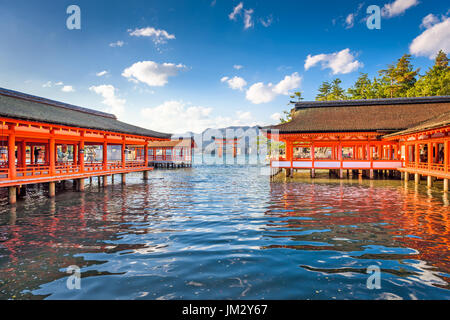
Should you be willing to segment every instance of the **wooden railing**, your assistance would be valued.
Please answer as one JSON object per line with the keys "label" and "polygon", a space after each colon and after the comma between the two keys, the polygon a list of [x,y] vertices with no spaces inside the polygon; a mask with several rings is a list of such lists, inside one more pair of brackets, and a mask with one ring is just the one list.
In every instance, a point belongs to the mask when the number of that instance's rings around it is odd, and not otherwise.
{"label": "wooden railing", "polygon": [[25,178],[38,176],[40,177],[45,176],[49,176],[50,174],[50,168],[48,165],[42,164],[38,164],[36,165],[32,165],[24,167],[17,167],[16,170],[16,177],[19,178]]}
{"label": "wooden railing", "polygon": [[4,180],[8,179],[9,175],[9,170],[8,168],[0,167],[0,180]]}
{"label": "wooden railing", "polygon": [[[102,162],[89,162],[84,164],[84,171],[81,171],[81,165],[70,162],[66,163],[57,163],[54,168],[53,172],[48,164],[38,164],[28,165],[25,167],[16,167],[16,175],[14,179],[25,179],[58,176],[67,176],[75,174],[85,173],[89,174],[98,172],[101,173],[108,172],[106,173],[123,172],[129,170],[140,169],[140,168],[144,169],[149,166],[142,160],[134,160],[132,161],[125,161],[125,167],[121,161],[109,161],[105,168]],[[8,165],[0,165],[0,181],[6,182],[4,181],[10,179],[10,174]]]}
{"label": "wooden railing", "polygon": [[439,163],[430,163],[432,164],[421,162],[417,163],[413,162],[406,162],[405,165],[406,168],[417,169],[430,171],[441,172],[450,172],[450,165],[446,166],[448,167],[446,169],[445,164]]}

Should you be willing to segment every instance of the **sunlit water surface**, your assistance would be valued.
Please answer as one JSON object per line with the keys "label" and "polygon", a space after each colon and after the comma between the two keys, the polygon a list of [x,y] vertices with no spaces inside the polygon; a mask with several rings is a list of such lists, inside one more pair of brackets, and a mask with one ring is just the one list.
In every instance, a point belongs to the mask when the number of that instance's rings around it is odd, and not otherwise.
{"label": "sunlit water surface", "polygon": [[[232,165],[198,165],[191,169],[169,170],[156,170],[150,174],[150,181],[143,183],[141,174],[130,175],[125,187],[118,182],[103,189],[96,182],[83,193],[59,190],[56,199],[48,199],[42,189],[31,191],[13,209],[3,200],[0,215],[0,298],[21,299],[227,299],[450,299],[450,248],[448,199],[438,188],[431,192],[398,181],[378,180],[309,180],[286,183],[271,183],[258,166]],[[70,275],[66,271],[71,264],[81,267],[81,290],[69,290],[66,283]],[[378,266],[381,271],[381,289],[368,289],[368,266]]]}

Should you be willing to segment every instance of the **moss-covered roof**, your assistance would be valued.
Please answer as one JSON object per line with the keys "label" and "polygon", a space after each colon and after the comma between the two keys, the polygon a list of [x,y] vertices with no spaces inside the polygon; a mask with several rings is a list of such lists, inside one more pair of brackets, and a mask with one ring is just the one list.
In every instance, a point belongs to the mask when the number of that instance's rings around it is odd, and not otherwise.
{"label": "moss-covered roof", "polygon": [[119,121],[114,115],[90,109],[80,107],[64,103],[9,90],[0,88],[0,116],[10,118],[54,124],[64,125],[74,127],[98,130],[137,135],[154,138],[167,139],[171,139],[171,134],[162,133],[132,125]]}

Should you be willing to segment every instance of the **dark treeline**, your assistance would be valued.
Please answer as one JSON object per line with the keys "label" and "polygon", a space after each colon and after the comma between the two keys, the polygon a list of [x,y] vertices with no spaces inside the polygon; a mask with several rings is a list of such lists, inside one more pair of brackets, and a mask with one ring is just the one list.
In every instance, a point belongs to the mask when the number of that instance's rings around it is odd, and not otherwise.
{"label": "dark treeline", "polygon": [[[414,68],[411,62],[411,55],[407,54],[403,55],[396,63],[389,65],[386,69],[378,71],[378,76],[371,79],[367,73],[361,73],[353,86],[346,90],[341,87],[341,80],[337,78],[331,81],[325,81],[320,86],[315,100],[320,101],[341,100],[354,99],[372,99],[429,96],[439,96],[450,95],[450,68],[448,65],[449,60],[446,53],[441,50],[435,57],[434,65],[424,74],[420,74],[420,70]],[[290,98],[296,100],[289,103],[291,106],[304,99],[301,92],[295,92]],[[291,112],[284,111],[284,118],[280,119],[282,123],[291,120]]]}
{"label": "dark treeline", "polygon": [[449,60],[446,54],[442,50],[436,56],[434,65],[424,74],[420,75],[420,70],[414,68],[411,62],[411,55],[407,54],[403,55],[395,64],[388,65],[387,69],[380,70],[377,77],[370,79],[367,73],[361,73],[353,86],[345,90],[340,86],[341,80],[337,78],[330,82],[324,81],[319,88],[316,98],[317,101],[339,100],[350,99],[371,99],[388,98],[450,95],[450,69],[448,65]]}

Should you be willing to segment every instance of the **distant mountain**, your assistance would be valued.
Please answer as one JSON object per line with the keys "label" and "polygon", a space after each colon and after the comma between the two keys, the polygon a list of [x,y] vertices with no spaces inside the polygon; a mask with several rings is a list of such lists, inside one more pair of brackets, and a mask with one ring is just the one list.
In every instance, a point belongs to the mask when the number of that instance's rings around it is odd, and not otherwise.
{"label": "distant mountain", "polygon": [[[195,152],[201,152],[210,154],[215,152],[216,146],[214,138],[224,139],[223,138],[229,139],[238,138],[238,149],[237,147],[238,154],[255,154],[257,151],[257,137],[262,135],[258,126],[229,126],[231,127],[212,129],[214,128],[209,128],[198,134],[192,132],[188,132],[181,134],[173,135],[172,139],[185,138],[193,138],[197,146]],[[227,154],[232,152],[232,146],[228,146],[226,149]]]}

